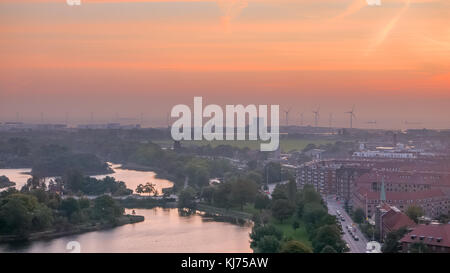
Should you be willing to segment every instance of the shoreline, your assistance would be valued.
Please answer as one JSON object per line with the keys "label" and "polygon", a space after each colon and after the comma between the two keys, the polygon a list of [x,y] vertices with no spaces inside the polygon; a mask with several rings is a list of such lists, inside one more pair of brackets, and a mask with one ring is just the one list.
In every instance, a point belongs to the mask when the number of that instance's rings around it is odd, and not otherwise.
{"label": "shoreline", "polygon": [[95,231],[99,231],[117,227],[129,224],[133,224],[141,222],[145,220],[144,216],[136,215],[131,215],[127,214],[117,218],[117,222],[113,224],[104,224],[100,223],[90,224],[86,224],[78,225],[73,227],[69,230],[63,231],[50,230],[39,232],[32,233],[26,236],[14,235],[0,235],[0,244],[27,242],[43,240],[48,240],[57,238],[67,236],[86,233]]}

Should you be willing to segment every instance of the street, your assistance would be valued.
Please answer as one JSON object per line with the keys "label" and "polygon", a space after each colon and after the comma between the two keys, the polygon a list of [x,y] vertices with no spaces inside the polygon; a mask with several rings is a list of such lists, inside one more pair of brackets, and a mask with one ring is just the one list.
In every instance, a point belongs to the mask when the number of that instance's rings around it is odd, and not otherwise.
{"label": "street", "polygon": [[[348,245],[350,249],[349,253],[366,253],[367,241],[365,237],[359,229],[358,225],[355,223],[353,221],[338,201],[333,197],[326,198],[329,213],[333,215],[337,215],[337,209],[345,219],[345,221],[338,220],[342,223],[343,231],[346,233],[342,237],[343,239]],[[345,226],[351,225],[353,228],[353,233],[360,239],[357,241],[355,241]],[[337,216],[339,219],[341,217]]]}

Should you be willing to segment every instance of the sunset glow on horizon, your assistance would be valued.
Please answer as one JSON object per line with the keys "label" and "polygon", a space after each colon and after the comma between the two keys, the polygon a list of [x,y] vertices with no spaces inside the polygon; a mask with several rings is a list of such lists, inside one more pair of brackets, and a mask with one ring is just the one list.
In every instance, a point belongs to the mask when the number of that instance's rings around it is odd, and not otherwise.
{"label": "sunset glow on horizon", "polygon": [[344,126],[347,122],[346,111],[356,104],[357,127],[370,127],[366,121],[377,120],[380,128],[401,128],[405,121],[429,128],[450,128],[450,2],[446,0],[382,0],[382,6],[368,6],[365,0],[246,0],[81,0],[81,6],[68,6],[65,0],[0,0],[0,121],[14,121],[19,112],[23,121],[39,122],[43,112],[47,121],[59,122],[69,111],[73,122],[86,122],[93,111],[98,121],[108,121],[118,113],[123,117],[136,117],[143,113],[149,126],[165,126],[167,113],[173,105],[181,103],[190,104],[194,96],[203,96],[207,103],[226,104],[279,104],[283,107],[293,107],[292,125],[299,119],[294,116],[304,111],[306,123],[312,124],[312,110],[320,106],[323,112],[321,122],[324,127],[328,123],[328,113],[333,113],[336,126]]}

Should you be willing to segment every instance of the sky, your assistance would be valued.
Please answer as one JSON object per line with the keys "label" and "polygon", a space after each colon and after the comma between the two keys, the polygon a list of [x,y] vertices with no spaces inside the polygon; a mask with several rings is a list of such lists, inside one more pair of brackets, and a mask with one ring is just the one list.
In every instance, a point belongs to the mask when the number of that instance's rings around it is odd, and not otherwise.
{"label": "sky", "polygon": [[381,0],[381,6],[371,6],[364,0],[82,0],[79,6],[68,5],[65,0],[0,0],[0,121],[49,122],[64,122],[67,117],[71,123],[108,122],[139,122],[141,114],[146,126],[163,126],[172,107],[179,103],[193,105],[193,96],[202,96],[205,104],[279,104],[281,109],[291,109],[289,124],[299,124],[302,112],[305,125],[314,123],[312,111],[320,107],[319,125],[328,126],[332,115],[332,126],[348,126],[349,118],[345,112],[355,107],[355,127],[378,128],[450,128],[450,0]]}

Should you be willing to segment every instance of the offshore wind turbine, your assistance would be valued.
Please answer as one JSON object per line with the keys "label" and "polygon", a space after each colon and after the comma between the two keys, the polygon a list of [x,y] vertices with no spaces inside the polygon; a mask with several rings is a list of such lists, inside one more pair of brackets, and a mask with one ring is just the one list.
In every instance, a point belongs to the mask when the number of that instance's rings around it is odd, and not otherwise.
{"label": "offshore wind turbine", "polygon": [[356,114],[355,116],[354,111],[355,105],[353,105],[352,109],[349,111],[348,111],[344,113],[349,114],[350,120],[350,129],[354,128],[353,127],[353,118],[356,118]]}
{"label": "offshore wind turbine", "polygon": [[304,113],[302,113],[304,112],[300,113],[300,126],[303,126],[304,122]]}
{"label": "offshore wind turbine", "polygon": [[318,123],[320,116],[320,106],[319,106],[316,111],[312,111],[312,112],[314,115],[315,127],[319,126],[318,125]]}

